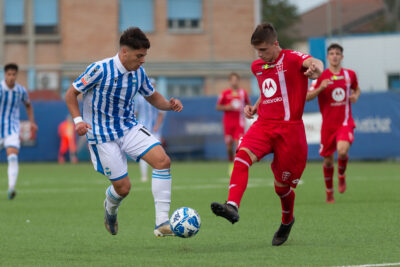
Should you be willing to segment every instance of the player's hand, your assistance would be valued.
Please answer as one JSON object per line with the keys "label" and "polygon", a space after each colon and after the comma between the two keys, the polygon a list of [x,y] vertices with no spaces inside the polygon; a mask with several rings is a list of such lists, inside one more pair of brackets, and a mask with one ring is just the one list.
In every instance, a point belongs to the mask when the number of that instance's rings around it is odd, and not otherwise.
{"label": "player's hand", "polygon": [[33,122],[34,123],[30,123],[30,129],[33,134],[35,134],[37,132],[38,128],[37,124]]}
{"label": "player's hand", "polygon": [[329,79],[325,79],[321,82],[320,86],[323,90],[324,89],[328,87]]}
{"label": "player's hand", "polygon": [[318,67],[314,64],[316,63],[311,63],[311,64],[308,69],[304,72],[304,75],[311,79],[316,79],[320,76],[321,72]]}
{"label": "player's hand", "polygon": [[83,121],[81,122],[80,122],[75,125],[75,129],[79,136],[81,136],[85,135],[88,131],[88,129],[92,129],[90,125],[87,123]]}
{"label": "player's hand", "polygon": [[172,98],[169,100],[170,106],[170,108],[172,111],[179,112],[183,109],[183,106],[180,100]]}
{"label": "player's hand", "polygon": [[358,99],[359,95],[358,97],[356,94],[351,94],[349,97],[350,102],[352,103],[356,103]]}
{"label": "player's hand", "polygon": [[255,118],[254,117],[253,115],[257,112],[257,108],[254,108],[256,107],[250,105],[246,105],[244,108],[244,113],[246,118],[251,119]]}

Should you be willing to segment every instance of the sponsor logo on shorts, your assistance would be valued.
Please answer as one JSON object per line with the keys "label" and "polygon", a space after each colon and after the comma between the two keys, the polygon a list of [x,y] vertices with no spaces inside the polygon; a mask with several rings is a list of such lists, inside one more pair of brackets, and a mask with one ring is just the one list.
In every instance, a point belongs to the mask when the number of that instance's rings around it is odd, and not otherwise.
{"label": "sponsor logo on shorts", "polygon": [[336,102],[340,102],[344,100],[345,98],[345,92],[343,88],[337,87],[339,88],[335,88],[332,92],[332,97]]}
{"label": "sponsor logo on shorts", "polygon": [[103,170],[105,170],[105,175],[107,176],[111,176],[112,173],[111,172],[110,168],[107,167]]}
{"label": "sponsor logo on shorts", "polygon": [[268,78],[264,80],[262,86],[263,92],[265,96],[265,97],[269,98],[273,96],[276,93],[277,89],[277,85],[273,79],[269,78]]}
{"label": "sponsor logo on shorts", "polygon": [[284,182],[288,180],[291,176],[292,175],[291,172],[287,171],[283,171],[285,172],[282,172],[282,181],[284,181]]}

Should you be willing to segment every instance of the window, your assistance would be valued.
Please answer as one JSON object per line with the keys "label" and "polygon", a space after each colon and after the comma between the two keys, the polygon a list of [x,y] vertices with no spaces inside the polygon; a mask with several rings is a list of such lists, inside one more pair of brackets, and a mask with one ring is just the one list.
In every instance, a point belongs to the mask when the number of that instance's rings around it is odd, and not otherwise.
{"label": "window", "polygon": [[176,77],[178,78],[167,78],[167,92],[168,96],[179,97],[187,97],[198,96],[203,95],[204,81],[204,79],[200,77],[188,77],[180,78]]}
{"label": "window", "polygon": [[25,21],[24,20],[24,0],[5,0],[4,2],[5,6],[4,11],[4,17],[5,33],[8,34],[22,34],[24,30],[24,25]]}
{"label": "window", "polygon": [[202,16],[202,0],[168,0],[168,27],[170,30],[183,31],[188,31],[197,30],[201,28]]}
{"label": "window", "polygon": [[153,5],[154,0],[120,0],[120,4],[119,11],[120,14],[119,19],[119,29],[121,33],[128,28],[133,26],[138,27],[145,32],[150,32],[154,31],[154,21],[153,17],[154,9]]}
{"label": "window", "polygon": [[400,91],[400,73],[395,73],[393,74],[389,74],[388,77],[388,86],[389,90]]}
{"label": "window", "polygon": [[35,34],[53,34],[58,32],[58,0],[34,0],[34,14]]}

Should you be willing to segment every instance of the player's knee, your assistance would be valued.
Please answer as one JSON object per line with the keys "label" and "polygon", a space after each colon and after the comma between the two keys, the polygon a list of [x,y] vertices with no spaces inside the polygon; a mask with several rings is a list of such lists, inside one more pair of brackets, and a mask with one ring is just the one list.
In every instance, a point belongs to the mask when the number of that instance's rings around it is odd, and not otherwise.
{"label": "player's knee", "polygon": [[169,157],[165,154],[164,155],[159,161],[158,160],[154,167],[156,169],[169,169],[170,167],[170,162],[171,162]]}
{"label": "player's knee", "polygon": [[131,188],[131,184],[129,180],[129,178],[122,183],[115,185],[117,184],[114,184],[115,192],[116,190],[117,194],[123,197],[126,197],[129,193]]}
{"label": "player's knee", "polygon": [[7,157],[7,159],[9,163],[12,162],[17,162],[18,160],[18,155],[13,153],[14,154],[9,154]]}
{"label": "player's knee", "polygon": [[346,159],[347,157],[347,149],[345,148],[342,148],[338,149],[338,157],[341,159]]}
{"label": "player's knee", "polygon": [[326,157],[323,162],[324,166],[328,168],[332,167],[334,163],[333,156],[332,158],[330,157]]}

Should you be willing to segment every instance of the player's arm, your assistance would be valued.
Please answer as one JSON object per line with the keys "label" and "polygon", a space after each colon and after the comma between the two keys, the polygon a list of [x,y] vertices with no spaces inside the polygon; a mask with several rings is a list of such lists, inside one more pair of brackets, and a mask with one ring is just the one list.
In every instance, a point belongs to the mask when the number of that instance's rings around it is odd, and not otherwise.
{"label": "player's arm", "polygon": [[350,101],[353,103],[357,102],[358,99],[361,93],[361,91],[358,85],[355,89],[351,89],[352,92],[350,96],[349,97]]}
{"label": "player's arm", "polygon": [[251,119],[255,118],[254,117],[254,115],[257,111],[259,105],[261,101],[261,95],[253,106],[249,105],[246,105],[244,109],[244,113],[246,118]]}
{"label": "player's arm", "polygon": [[164,112],[159,111],[158,113],[157,120],[153,128],[154,133],[155,132],[159,132],[158,131],[163,121],[165,114]]}
{"label": "player's arm", "polygon": [[324,79],[321,83],[319,87],[314,90],[310,91],[308,91],[306,96],[306,100],[309,101],[313,99],[319,95],[328,85],[329,79]]}
{"label": "player's arm", "polygon": [[231,104],[224,105],[220,104],[217,104],[216,106],[216,110],[221,111],[230,111],[234,110]]}
{"label": "player's arm", "polygon": [[311,57],[303,61],[302,66],[307,70],[304,72],[304,76],[305,75],[311,79],[316,79],[320,77],[320,76],[323,71],[323,64],[321,60]]}
{"label": "player's arm", "polygon": [[67,92],[66,91],[65,100],[67,106],[72,118],[73,118],[75,125],[75,129],[77,133],[81,136],[86,134],[89,128],[91,130],[91,126],[87,123],[83,121],[79,108],[79,105],[77,97],[79,96],[80,92],[77,90],[71,85]]}
{"label": "player's arm", "polygon": [[34,117],[34,113],[32,105],[30,101],[27,101],[25,104],[27,114],[30,124],[31,131],[35,133],[37,131],[38,127],[35,121]]}
{"label": "player's arm", "polygon": [[161,94],[156,91],[150,96],[144,98],[152,105],[158,109],[167,111],[171,110],[176,112],[180,112],[183,108],[183,106],[180,100],[172,98],[171,97],[169,101],[162,96]]}

